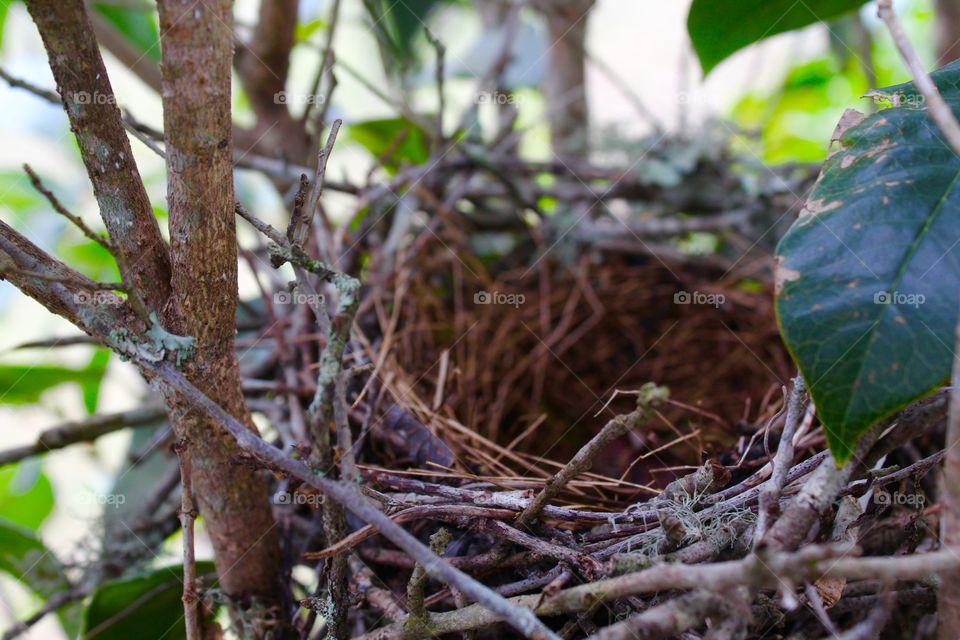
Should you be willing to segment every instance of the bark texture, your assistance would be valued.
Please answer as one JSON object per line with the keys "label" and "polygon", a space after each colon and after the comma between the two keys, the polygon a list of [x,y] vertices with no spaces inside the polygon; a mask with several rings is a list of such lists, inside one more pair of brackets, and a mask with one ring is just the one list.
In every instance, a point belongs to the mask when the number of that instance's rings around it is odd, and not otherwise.
{"label": "bark texture", "polygon": [[[164,126],[165,130],[174,312],[166,316],[168,326],[178,333],[195,337],[194,354],[183,368],[189,380],[255,433],[242,393],[234,342],[237,295],[237,263],[232,166],[231,119],[232,5],[228,0],[162,0],[159,4],[163,49],[162,53]],[[171,396],[171,415],[177,435],[191,442],[195,494],[213,544],[222,588],[240,602],[258,606],[255,618],[287,617],[283,606],[279,539],[269,504],[266,480],[241,462],[236,444],[207,418]]]}
{"label": "bark texture", "polygon": [[170,264],[167,247],[162,237],[132,154],[119,109],[96,41],[91,23],[82,0],[28,0],[28,8],[41,34],[55,80],[96,196],[101,214],[115,249],[125,281],[139,291],[147,305],[159,312],[165,308],[170,291]]}

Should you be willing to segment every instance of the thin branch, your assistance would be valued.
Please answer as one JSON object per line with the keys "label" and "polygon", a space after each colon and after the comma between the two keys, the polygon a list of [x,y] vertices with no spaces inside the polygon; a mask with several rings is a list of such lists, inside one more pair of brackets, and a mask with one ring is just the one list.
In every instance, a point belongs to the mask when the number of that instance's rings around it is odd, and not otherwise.
{"label": "thin branch", "polygon": [[772,474],[760,493],[756,540],[761,540],[765,535],[777,513],[781,493],[785,485],[788,473],[793,464],[794,450],[794,435],[803,418],[806,389],[802,376],[798,375],[794,380],[793,387],[787,402],[787,413],[777,452],[772,462]]}
{"label": "thin branch", "polygon": [[332,124],[325,146],[319,153],[317,167],[303,214],[299,219],[292,220],[287,235],[291,245],[303,247],[323,190],[324,185],[326,166],[343,120],[337,119]]}
{"label": "thin branch", "polygon": [[[428,623],[429,615],[424,604],[424,592],[429,576],[422,565],[416,564],[407,586],[407,608],[409,615],[406,620],[406,626],[413,626]],[[452,538],[448,529],[442,527],[430,537],[430,550],[441,557]]]}
{"label": "thin branch", "polygon": [[198,588],[194,541],[194,524],[197,514],[193,501],[191,452],[186,439],[177,440],[174,448],[179,458],[179,467],[182,490],[179,517],[183,539],[183,565],[184,573],[182,598],[187,640],[201,640],[203,636],[199,612],[200,597]]}
{"label": "thin branch", "polygon": [[124,412],[92,417],[78,422],[69,422],[45,430],[38,435],[35,443],[0,452],[0,466],[18,461],[28,457],[59,449],[81,442],[89,442],[109,433],[126,428],[148,426],[153,425],[165,418],[166,414],[164,407],[151,405]]}
{"label": "thin branch", "polygon": [[[756,588],[779,588],[783,579],[815,581],[826,576],[843,577],[848,579],[919,580],[960,568],[960,557],[949,550],[906,556],[882,557],[846,557],[852,549],[849,545],[809,546],[797,552],[780,552],[761,555],[751,555],[741,560],[695,565],[669,563],[657,564],[648,569],[565,589],[546,599],[540,594],[518,596],[508,600],[513,605],[533,609],[536,614],[543,617],[588,610],[599,600],[607,602],[639,594],[695,589],[707,586],[712,590],[721,592],[742,585],[750,585]],[[454,611],[432,614],[430,629],[433,636],[487,627],[503,619],[479,606],[472,605]],[[399,638],[404,631],[401,625],[393,624],[362,636],[356,640]],[[409,634],[402,636],[411,640],[428,636]]]}
{"label": "thin branch", "polygon": [[282,233],[267,223],[262,221],[247,210],[240,202],[235,203],[235,212],[254,227],[258,231],[274,242],[280,244],[285,244],[286,240]]}
{"label": "thin branch", "polygon": [[39,177],[28,164],[24,164],[23,168],[29,177],[34,188],[48,200],[55,211],[77,226],[86,237],[100,245],[109,252],[113,253],[113,248],[107,239],[96,233],[87,226],[80,217],[73,214],[62,205],[57,198],[50,190],[46,189]]}
{"label": "thin branch", "polygon": [[625,434],[635,428],[644,424],[650,419],[654,408],[667,399],[669,391],[664,387],[659,387],[652,383],[647,383],[640,390],[637,400],[637,409],[629,414],[616,417],[606,424],[603,429],[586,444],[578,452],[564,467],[551,478],[536,497],[517,518],[517,525],[522,526],[528,525],[536,519],[548,502],[555,498],[571,479],[591,468],[594,460],[605,448],[610,441]]}
{"label": "thin branch", "polygon": [[[957,553],[960,548],[960,445],[960,382],[960,358],[954,355],[952,367],[952,379],[945,442],[946,451],[941,480],[941,496],[940,535],[942,547],[953,553]],[[938,592],[938,639],[943,640],[951,640],[960,637],[960,570],[942,576]],[[960,323],[955,330],[955,343],[960,349]]]}
{"label": "thin branch", "polygon": [[945,102],[933,81],[924,67],[905,32],[901,23],[892,6],[892,0],[877,0],[878,12],[879,16],[885,23],[903,60],[912,74],[915,86],[927,102],[927,111],[931,119],[937,124],[954,153],[960,155],[960,126],[949,105]]}

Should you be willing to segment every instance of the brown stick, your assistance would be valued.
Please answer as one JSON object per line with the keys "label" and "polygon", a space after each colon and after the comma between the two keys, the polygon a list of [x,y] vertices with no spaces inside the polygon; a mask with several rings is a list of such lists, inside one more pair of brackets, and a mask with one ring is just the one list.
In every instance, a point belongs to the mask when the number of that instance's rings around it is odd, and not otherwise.
{"label": "brown stick", "polygon": [[550,479],[536,497],[517,518],[517,526],[527,526],[538,517],[544,506],[554,498],[570,480],[579,474],[590,469],[594,460],[611,440],[624,434],[649,420],[654,408],[668,397],[668,389],[648,383],[641,388],[637,401],[637,409],[629,414],[616,417],[605,425],[603,429],[578,451],[576,455],[556,474]]}
{"label": "brown stick", "polygon": [[916,88],[926,100],[928,115],[938,126],[955,153],[960,154],[960,126],[950,107],[944,100],[917,55],[892,7],[892,0],[877,0],[878,14],[887,26],[903,60],[912,74]]}
{"label": "brown stick", "polygon": [[192,492],[192,469],[190,449],[186,440],[179,440],[174,447],[178,456],[182,490],[179,517],[183,538],[183,557],[184,577],[182,598],[187,640],[199,640],[203,637],[198,607],[199,599],[196,568],[194,541],[194,523],[197,513],[194,507]]}
{"label": "brown stick", "polygon": [[[941,546],[955,554],[960,548],[960,446],[960,365],[960,359],[954,354],[949,409],[946,434],[944,464],[941,482],[942,497],[941,501],[940,530]],[[938,595],[938,636],[940,640],[948,640],[959,637],[960,631],[960,571],[942,575]],[[960,323],[956,330],[956,348],[960,348]]]}

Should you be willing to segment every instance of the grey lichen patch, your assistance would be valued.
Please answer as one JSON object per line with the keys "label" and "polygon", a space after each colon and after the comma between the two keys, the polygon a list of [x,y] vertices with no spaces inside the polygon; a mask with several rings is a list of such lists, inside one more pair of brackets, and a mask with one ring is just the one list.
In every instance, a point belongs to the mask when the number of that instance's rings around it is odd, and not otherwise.
{"label": "grey lichen patch", "polygon": [[159,323],[154,312],[150,316],[151,326],[144,336],[149,340],[146,346],[162,359],[169,355],[174,355],[177,366],[181,364],[182,360],[192,355],[195,340],[193,337],[176,335],[165,330]]}

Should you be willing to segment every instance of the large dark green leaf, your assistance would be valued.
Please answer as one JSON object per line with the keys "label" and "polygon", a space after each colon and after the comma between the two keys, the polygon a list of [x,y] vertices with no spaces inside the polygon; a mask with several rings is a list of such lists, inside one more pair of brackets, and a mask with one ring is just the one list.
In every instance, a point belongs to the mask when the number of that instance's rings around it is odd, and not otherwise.
{"label": "large dark green leaf", "polygon": [[[183,588],[183,570],[182,565],[161,568],[139,575],[106,583],[97,589],[84,612],[83,635],[84,640],[125,640],[141,638],[162,638],[166,640],[181,640],[186,637],[183,619],[183,605],[181,599]],[[209,579],[215,572],[212,562],[197,562],[197,575],[209,578],[203,583],[206,588],[214,583]]]}
{"label": "large dark green leaf", "polygon": [[[834,455],[840,461],[848,458],[858,437],[873,424],[933,390],[949,376],[960,295],[960,162],[931,120],[910,87],[900,86],[876,92],[887,97],[898,93],[904,106],[886,109],[865,119],[850,110],[844,117],[839,150],[829,158],[803,212],[778,246],[778,317],[783,338],[807,381]],[[936,75],[955,112],[960,112],[960,65],[953,64]]]}
{"label": "large dark green leaf", "polygon": [[694,0],[689,11],[687,24],[688,32],[705,74],[709,73],[715,66],[735,52],[749,45],[774,35],[807,26],[816,22],[831,19],[851,11],[864,4],[865,0]]}
{"label": "large dark green leaf", "polygon": [[[49,552],[32,531],[0,518],[0,571],[8,574],[45,600],[55,594],[68,590],[71,586],[63,572],[63,567],[55,556]],[[75,637],[79,626],[78,607],[68,605],[57,612],[61,622],[69,637]]]}

